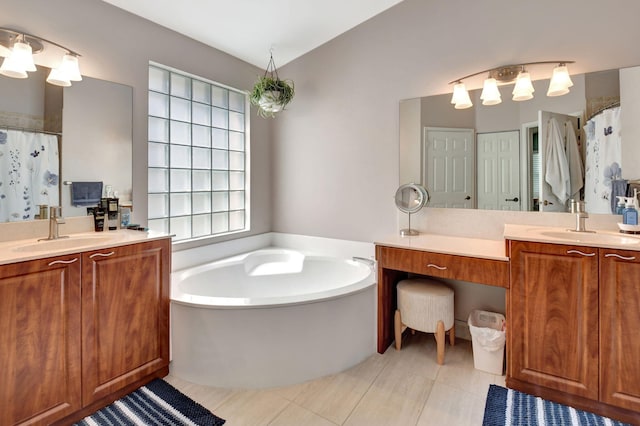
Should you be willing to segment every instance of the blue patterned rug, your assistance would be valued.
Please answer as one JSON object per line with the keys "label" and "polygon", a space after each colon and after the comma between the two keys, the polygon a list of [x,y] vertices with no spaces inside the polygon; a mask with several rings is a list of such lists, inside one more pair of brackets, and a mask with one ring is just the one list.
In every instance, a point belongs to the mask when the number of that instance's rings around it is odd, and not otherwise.
{"label": "blue patterned rug", "polygon": [[560,404],[552,402],[517,391],[494,385],[490,385],[485,408],[483,426],[554,426],[558,425],[583,426],[627,426],[627,424],[591,413],[579,410]]}
{"label": "blue patterned rug", "polygon": [[109,405],[75,424],[81,426],[138,426],[142,425],[191,426],[221,426],[226,421],[214,415],[208,410],[174,388],[163,380],[157,379]]}

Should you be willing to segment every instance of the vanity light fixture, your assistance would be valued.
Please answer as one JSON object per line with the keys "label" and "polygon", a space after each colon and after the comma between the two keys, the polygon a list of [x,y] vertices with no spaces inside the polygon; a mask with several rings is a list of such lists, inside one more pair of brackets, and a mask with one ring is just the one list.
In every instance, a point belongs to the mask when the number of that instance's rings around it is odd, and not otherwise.
{"label": "vanity light fixture", "polygon": [[557,64],[553,71],[548,91],[546,96],[559,96],[569,93],[569,88],[573,85],[566,64],[575,62],[571,61],[540,61],[504,66],[471,74],[450,82],[454,87],[451,103],[455,105],[455,109],[464,109],[473,106],[463,80],[482,74],[489,73],[483,84],[483,89],[480,97],[483,105],[496,105],[502,102],[498,86],[515,82],[515,86],[512,92],[512,101],[525,101],[533,98],[534,89],[530,75],[525,66],[549,64]]}
{"label": "vanity light fixture", "polygon": [[33,55],[42,52],[45,48],[45,44],[53,46],[63,51],[64,53],[58,66],[52,68],[50,73],[46,81],[51,84],[66,87],[71,86],[71,81],[81,81],[82,77],[80,73],[78,60],[79,54],[61,45],[46,39],[30,34],[7,28],[0,28],[0,52],[5,58],[0,67],[0,74],[13,78],[28,78],[28,72],[36,71]]}
{"label": "vanity light fixture", "polygon": [[452,98],[451,103],[454,104],[455,109],[465,109],[473,106],[472,102],[471,102],[469,94],[463,82],[457,82],[454,87],[453,95]]}

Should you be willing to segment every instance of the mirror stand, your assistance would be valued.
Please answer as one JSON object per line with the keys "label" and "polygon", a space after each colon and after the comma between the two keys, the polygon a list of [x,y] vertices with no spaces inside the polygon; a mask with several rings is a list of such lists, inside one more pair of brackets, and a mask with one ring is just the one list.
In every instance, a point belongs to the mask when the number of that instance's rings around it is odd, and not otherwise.
{"label": "mirror stand", "polygon": [[411,229],[411,213],[408,213],[408,228],[402,229],[399,232],[401,236],[415,236],[420,235],[418,231],[414,229]]}
{"label": "mirror stand", "polygon": [[429,199],[429,194],[423,186],[412,183],[402,185],[397,189],[395,196],[395,202],[396,206],[400,211],[408,214],[408,228],[402,229],[400,231],[400,236],[414,236],[419,235],[419,231],[411,229],[411,214],[417,212],[426,205]]}

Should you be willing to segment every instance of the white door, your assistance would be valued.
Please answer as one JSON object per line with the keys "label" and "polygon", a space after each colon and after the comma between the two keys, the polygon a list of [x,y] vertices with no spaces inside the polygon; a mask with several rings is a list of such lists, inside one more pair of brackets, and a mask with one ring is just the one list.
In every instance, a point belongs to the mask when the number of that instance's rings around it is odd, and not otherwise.
{"label": "white door", "polygon": [[474,156],[475,152],[474,129],[458,129],[425,127],[423,141],[423,182],[430,194],[429,206],[438,207],[475,208],[475,166]]}
{"label": "white door", "polygon": [[[546,152],[548,144],[550,143],[548,139],[549,125],[550,118],[555,118],[562,127],[564,132],[564,123],[571,121],[576,132],[576,138],[578,138],[579,120],[577,117],[545,111],[539,111],[538,119],[539,133],[540,171],[540,182],[538,182],[540,190],[540,211],[559,211],[563,212],[568,210],[566,201],[562,202],[553,194],[551,186],[545,181],[545,177],[547,170],[547,163]],[[566,146],[566,135],[563,145]]]}
{"label": "white door", "polygon": [[477,205],[478,209],[501,210],[510,210],[517,211],[521,210],[520,177],[520,154],[519,150],[520,140],[519,130],[505,132],[483,133],[477,135]]}

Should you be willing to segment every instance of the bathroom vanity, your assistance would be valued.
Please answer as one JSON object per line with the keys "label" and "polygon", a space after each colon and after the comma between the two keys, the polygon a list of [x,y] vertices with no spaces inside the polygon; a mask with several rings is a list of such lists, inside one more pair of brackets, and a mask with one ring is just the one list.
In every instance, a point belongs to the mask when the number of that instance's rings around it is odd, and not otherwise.
{"label": "bathroom vanity", "polygon": [[379,275],[378,302],[378,352],[383,353],[393,341],[393,313],[396,308],[395,284],[411,273],[506,287],[507,345],[507,387],[634,424],[640,424],[640,342],[637,337],[640,321],[640,236],[626,236],[613,232],[582,233],[570,232],[563,228],[536,227],[521,225],[505,225],[504,241],[483,240],[427,234],[409,238],[392,238],[376,245]]}
{"label": "bathroom vanity", "polygon": [[414,237],[392,237],[376,244],[376,258],[378,262],[378,332],[377,349],[379,353],[384,353],[394,339],[393,319],[396,308],[396,284],[410,273],[471,282],[507,288],[509,284],[509,260],[505,253],[505,244],[501,241],[467,238],[430,234],[422,234]]}
{"label": "bathroom vanity", "polygon": [[92,233],[73,235],[67,239],[44,241],[27,240],[0,243],[0,363],[3,367],[0,377],[0,425],[24,424],[35,425],[68,424],[87,415],[151,380],[168,374],[169,354],[169,282],[171,266],[171,238],[164,236],[155,236],[137,231],[118,231],[101,234]]}

